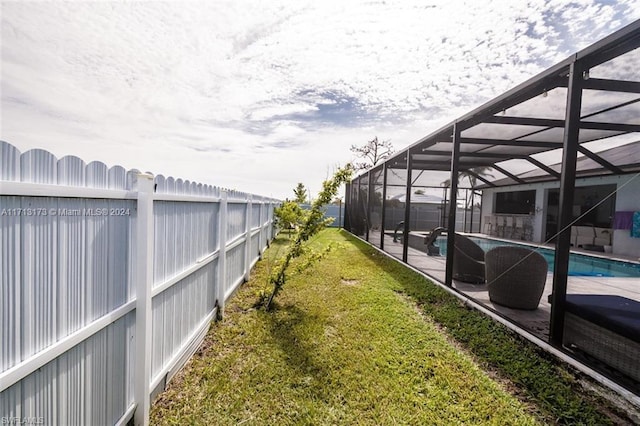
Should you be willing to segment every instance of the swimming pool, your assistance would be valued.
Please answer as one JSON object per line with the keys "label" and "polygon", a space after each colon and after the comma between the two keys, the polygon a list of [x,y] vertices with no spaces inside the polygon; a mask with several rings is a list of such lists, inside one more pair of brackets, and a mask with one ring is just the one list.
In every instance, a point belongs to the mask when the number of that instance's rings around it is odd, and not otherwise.
{"label": "swimming pool", "polygon": [[[569,261],[569,276],[623,277],[635,277],[640,278],[640,264],[638,264],[571,253]],[[481,247],[485,252],[495,247],[506,245],[532,247],[527,245],[489,239],[478,237],[468,237]],[[544,257],[549,266],[549,271],[552,272],[554,265],[554,250],[545,248],[537,248],[538,252]],[[446,237],[439,237],[436,241],[442,255],[446,255],[447,251]]]}

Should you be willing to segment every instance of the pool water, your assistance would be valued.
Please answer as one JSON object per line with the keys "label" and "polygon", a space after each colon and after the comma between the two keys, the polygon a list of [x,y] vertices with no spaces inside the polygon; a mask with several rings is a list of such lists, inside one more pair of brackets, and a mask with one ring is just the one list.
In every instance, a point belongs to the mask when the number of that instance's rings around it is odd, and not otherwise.
{"label": "pool water", "polygon": [[[570,253],[568,276],[629,277],[635,277],[640,278],[640,264],[600,258],[572,253]],[[478,237],[468,237],[481,247],[485,252],[495,247],[506,245],[531,247],[526,245],[487,239]],[[553,271],[555,253],[552,249],[542,248],[537,248],[537,250],[545,259],[549,266],[549,272]],[[447,244],[446,237],[439,237],[436,242],[443,257],[447,252]]]}

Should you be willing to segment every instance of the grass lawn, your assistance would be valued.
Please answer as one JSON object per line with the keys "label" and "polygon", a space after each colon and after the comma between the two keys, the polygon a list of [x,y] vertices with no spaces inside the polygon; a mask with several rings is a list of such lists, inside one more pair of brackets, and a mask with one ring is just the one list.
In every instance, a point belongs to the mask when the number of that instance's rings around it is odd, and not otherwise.
{"label": "grass lawn", "polygon": [[413,424],[532,424],[549,423],[606,424],[612,422],[596,400],[577,390],[576,379],[566,370],[514,334],[475,311],[468,310],[454,298],[422,277],[345,233],[334,229],[323,231],[312,243],[318,247],[336,244],[327,256],[306,271],[291,274],[271,313],[254,307],[274,258],[281,254],[287,238],[277,238],[253,272],[251,278],[228,303],[224,320],[213,324],[201,348],[153,404],[151,418],[152,424]]}

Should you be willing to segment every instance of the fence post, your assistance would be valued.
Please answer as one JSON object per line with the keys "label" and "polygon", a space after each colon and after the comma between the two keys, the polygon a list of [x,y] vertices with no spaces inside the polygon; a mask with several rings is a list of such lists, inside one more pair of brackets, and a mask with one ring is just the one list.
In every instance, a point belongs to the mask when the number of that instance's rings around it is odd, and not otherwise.
{"label": "fence post", "polygon": [[265,227],[263,218],[264,202],[265,201],[261,200],[259,206],[259,228],[260,228],[258,240],[258,244],[259,258],[262,259],[264,244],[263,236],[265,232]]}
{"label": "fence post", "polygon": [[267,210],[267,234],[266,241],[267,247],[270,247],[270,244],[274,237],[274,229],[273,216],[274,204],[272,200],[269,200]]}
{"label": "fence post", "polygon": [[273,200],[269,200],[269,207],[267,207],[267,221],[269,228],[269,229],[267,237],[267,247],[270,247],[269,246],[273,240],[275,232],[275,227],[273,223],[273,212],[275,209],[275,204]]}
{"label": "fence post", "polygon": [[250,277],[251,262],[252,258],[251,247],[251,228],[252,214],[252,197],[250,194],[247,199],[246,210],[246,224],[245,257],[245,273],[244,280],[248,281]]}
{"label": "fence post", "polygon": [[217,312],[216,316],[218,320],[222,320],[224,316],[226,285],[226,256],[227,234],[228,198],[228,193],[222,190],[221,194],[219,211],[218,232],[218,247],[219,251],[218,260],[218,275],[217,298]]}
{"label": "fence post", "polygon": [[134,394],[137,405],[134,416],[134,421],[137,426],[149,424],[150,402],[150,394],[149,390],[151,369],[152,309],[151,295],[153,275],[153,196],[154,182],[152,174],[138,173],[134,178],[133,187],[137,192],[136,242],[133,260],[136,273],[136,328]]}

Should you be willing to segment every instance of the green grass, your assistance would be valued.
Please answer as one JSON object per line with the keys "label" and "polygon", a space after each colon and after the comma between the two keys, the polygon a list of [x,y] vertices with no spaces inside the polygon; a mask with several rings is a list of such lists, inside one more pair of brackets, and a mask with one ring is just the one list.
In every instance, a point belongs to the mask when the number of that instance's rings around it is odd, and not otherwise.
{"label": "green grass", "polygon": [[[515,385],[514,391],[537,406],[548,420],[560,424],[581,424],[600,425],[631,422],[625,413],[594,393],[588,391],[579,382],[586,379],[577,372],[522,337],[478,311],[466,307],[459,299],[432,283],[423,276],[382,255],[375,263],[377,267],[394,276],[396,285],[394,289],[407,295],[416,302],[425,316],[438,323],[447,334],[464,347],[485,370],[496,371]],[[354,245],[359,248],[365,256],[376,257],[376,250],[359,240],[354,240]]]}
{"label": "green grass", "polygon": [[[151,420],[157,424],[532,424],[556,421],[560,423],[605,424],[610,420],[579,392],[573,376],[526,342],[477,312],[465,308],[455,298],[417,274],[343,232],[326,229],[313,242],[319,249],[331,243],[338,244],[326,257],[306,271],[290,276],[273,312],[253,307],[264,288],[272,260],[287,242],[285,238],[277,239],[253,272],[252,277],[229,302],[223,321],[213,324],[201,348],[153,405]],[[483,369],[497,371],[512,381],[496,380]]]}

